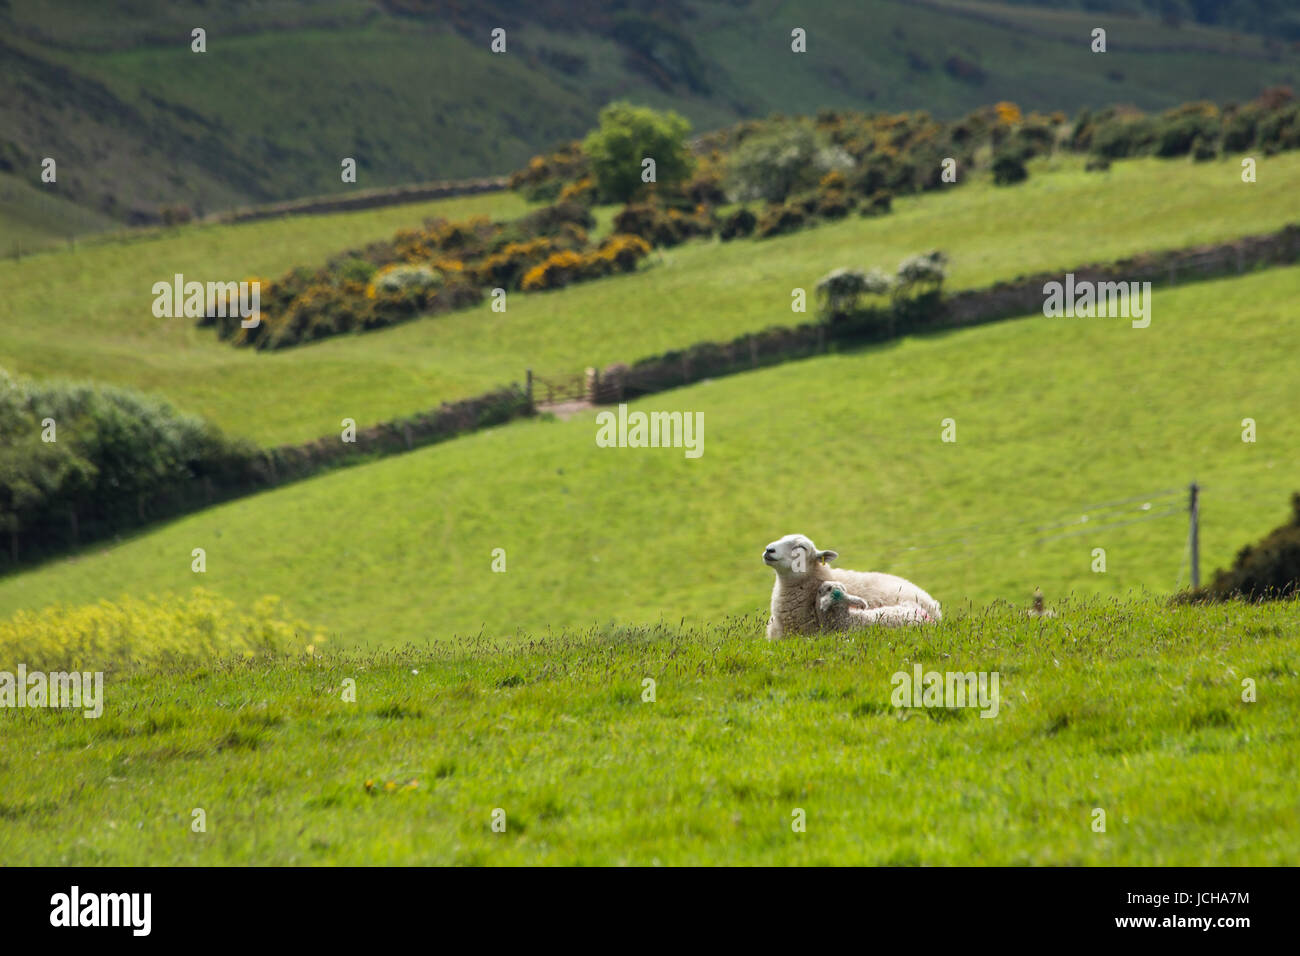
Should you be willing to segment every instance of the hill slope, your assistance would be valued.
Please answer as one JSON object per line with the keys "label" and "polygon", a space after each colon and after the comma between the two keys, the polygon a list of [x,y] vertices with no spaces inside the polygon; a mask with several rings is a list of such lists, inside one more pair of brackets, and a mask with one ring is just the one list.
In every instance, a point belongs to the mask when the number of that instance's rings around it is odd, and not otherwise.
{"label": "hill slope", "polygon": [[[702,131],[772,112],[807,113],[820,108],[924,109],[948,117],[1003,98],[1033,109],[1070,111],[1122,101],[1155,110],[1193,99],[1247,100],[1269,85],[1300,85],[1294,53],[1280,52],[1259,36],[1110,15],[976,4],[905,3],[883,0],[831,5],[810,0],[639,2],[611,11],[608,5],[581,0],[536,4],[342,0],[317,5],[286,0],[252,0],[232,8],[126,0],[16,0],[0,7],[0,167],[36,181],[42,157],[57,157],[61,175],[50,191],[120,221],[157,215],[161,206],[182,204],[202,213],[245,203],[347,190],[338,173],[343,156],[358,159],[360,188],[509,172],[554,142],[582,135],[609,99],[627,98],[680,110]],[[1109,52],[1100,56],[1087,49],[1092,28],[1100,24],[1109,28]],[[506,54],[489,52],[489,33],[497,25],[509,29]],[[790,32],[797,27],[808,31],[808,53],[791,53]],[[191,52],[190,33],[196,26],[207,30],[207,53]]]}
{"label": "hill slope", "polygon": [[[1300,334],[1300,269],[1290,268],[1156,292],[1151,327],[1132,330],[1127,321],[1030,318],[803,361],[668,392],[634,403],[633,409],[701,412],[704,420],[703,456],[689,460],[682,449],[600,448],[592,412],[565,422],[522,422],[215,507],[106,549],[95,549],[0,581],[0,614],[53,603],[188,589],[200,582],[245,606],[267,592],[283,597],[291,611],[328,629],[337,645],[397,645],[479,632],[507,639],[518,630],[613,622],[711,620],[764,608],[772,577],[757,559],[763,543],[797,529],[841,553],[843,566],[893,570],[915,579],[953,610],[999,598],[1022,600],[1037,584],[1053,599],[1071,592],[1111,596],[1186,583],[1184,489],[1192,477],[1202,481],[1202,570],[1227,564],[1241,543],[1260,537],[1283,518],[1300,462],[1300,411],[1293,357],[1275,344]],[[191,573],[191,551],[206,548],[207,574]],[[1241,421],[1256,419],[1258,443],[1241,441]],[[957,421],[957,442],[940,441],[945,418]],[[507,572],[491,571],[496,548],[506,552]],[[1095,573],[1095,547],[1106,549],[1106,573]]]}
{"label": "hill slope", "polygon": [[792,288],[807,288],[835,266],[893,268],[904,256],[938,247],[951,257],[951,289],[975,287],[1024,274],[1276,230],[1296,218],[1292,185],[1300,175],[1300,152],[1260,158],[1258,183],[1242,184],[1236,160],[1202,164],[1148,159],[1116,163],[1107,174],[1085,173],[1077,156],[1036,164],[1029,182],[1001,189],[983,181],[897,201],[895,214],[874,220],[857,218],[774,239],[692,243],[663,252],[644,271],[541,294],[511,294],[504,314],[484,306],[358,336],[346,336],[273,354],[234,349],[187,320],[153,317],[151,285],[176,273],[202,280],[272,276],[390,233],[429,214],[516,216],[524,206],[514,195],[497,194],[403,208],[226,226],[187,227],[128,243],[110,243],[0,263],[0,285],[11,291],[0,299],[0,365],[20,374],[93,379],[161,393],[184,411],[205,415],[229,432],[270,445],[335,435],[344,416],[367,426],[523,379],[526,367],[540,374],[569,373],[806,319],[790,312]]}

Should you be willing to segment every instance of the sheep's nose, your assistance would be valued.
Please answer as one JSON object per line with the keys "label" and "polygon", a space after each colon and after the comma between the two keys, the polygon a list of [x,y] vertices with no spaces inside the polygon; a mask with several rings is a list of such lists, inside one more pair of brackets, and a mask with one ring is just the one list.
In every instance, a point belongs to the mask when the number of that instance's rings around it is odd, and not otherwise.
{"label": "sheep's nose", "polygon": [[775,549],[768,546],[763,553],[765,557],[769,557],[775,555]]}

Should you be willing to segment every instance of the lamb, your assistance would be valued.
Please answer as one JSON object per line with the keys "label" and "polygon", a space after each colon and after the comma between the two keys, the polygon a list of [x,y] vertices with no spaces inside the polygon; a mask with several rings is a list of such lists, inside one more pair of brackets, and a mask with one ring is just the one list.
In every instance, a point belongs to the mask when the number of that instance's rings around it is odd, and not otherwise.
{"label": "lamb", "polygon": [[932,617],[920,604],[909,602],[870,608],[864,599],[847,593],[839,581],[823,581],[819,586],[815,605],[817,621],[821,630],[828,632],[844,632],[872,626],[896,627],[933,621]]}
{"label": "lamb", "polygon": [[769,544],[762,555],[764,563],[773,569],[776,575],[771,602],[771,614],[767,627],[767,638],[774,639],[792,635],[814,633],[819,630],[816,608],[817,590],[823,581],[840,581],[847,593],[864,599],[869,609],[908,603],[919,605],[934,621],[941,618],[941,606],[926,592],[905,579],[890,574],[829,568],[828,564],[839,556],[833,550],[819,550],[809,538],[801,534],[790,534]]}

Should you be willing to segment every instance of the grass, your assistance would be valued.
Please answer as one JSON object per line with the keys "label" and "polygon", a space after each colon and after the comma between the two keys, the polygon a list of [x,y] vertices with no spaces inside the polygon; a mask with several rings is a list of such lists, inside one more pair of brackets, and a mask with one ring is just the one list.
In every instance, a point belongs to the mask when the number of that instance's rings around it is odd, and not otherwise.
{"label": "grass", "polygon": [[[597,623],[705,622],[765,608],[772,577],[757,558],[764,543],[796,530],[841,553],[842,566],[896,571],[920,583],[950,608],[1002,599],[1024,601],[1037,585],[1054,601],[1071,594],[1116,597],[1186,584],[1184,490],[1193,477],[1203,483],[1201,546],[1205,574],[1285,520],[1300,461],[1300,409],[1291,354],[1276,345],[1300,335],[1300,269],[1288,268],[1156,292],[1148,329],[1132,329],[1126,319],[1025,319],[891,343],[884,347],[816,358],[667,392],[633,403],[633,409],[699,412],[705,422],[703,456],[689,460],[682,449],[597,448],[594,415],[521,422],[241,499],[1,580],[0,612],[189,588],[199,582],[244,607],[268,592],[331,634],[331,646],[385,647],[483,632],[492,638]],[[200,579],[189,568],[194,547],[206,548],[208,570]],[[1243,418],[1257,421],[1258,442],[1241,441]],[[941,442],[942,420],[957,422],[956,443]],[[491,571],[495,548],[506,550],[506,573]],[[1106,549],[1106,573],[1093,571],[1096,547]]]}
{"label": "grass", "polygon": [[[1157,603],[1092,602],[1064,607],[1056,620],[1037,622],[1000,607],[916,631],[765,642],[756,618],[695,629],[668,627],[559,635],[512,647],[472,641],[359,656],[211,665],[198,669],[108,675],[101,719],[64,711],[7,709],[0,720],[0,844],[10,865],[687,864],[1286,865],[1300,850],[1293,786],[1300,718],[1300,608],[1295,604],[1171,609]],[[892,674],[924,670],[998,672],[999,706],[992,720],[971,709],[894,709]],[[1246,678],[1255,682],[1256,702],[1242,701]],[[1094,810],[1105,810],[1105,833],[1093,830]],[[495,810],[504,811],[505,832],[490,829]],[[797,809],[806,817],[805,833],[791,828]],[[646,678],[654,680],[654,702],[644,700]],[[196,808],[204,812],[205,831],[194,830]]]}
{"label": "grass", "polygon": [[108,229],[114,224],[110,218],[69,201],[50,190],[42,192],[42,187],[12,174],[0,172],[0,245],[0,256],[22,255],[30,250],[58,243],[67,243],[71,238]]}
{"label": "grass", "polygon": [[524,205],[514,196],[495,195],[360,213],[175,230],[146,241],[106,244],[0,264],[0,284],[11,291],[0,303],[0,365],[34,376],[88,378],[160,392],[186,411],[205,415],[227,430],[267,445],[308,440],[335,432],[344,416],[364,425],[405,415],[522,379],[527,367],[541,374],[564,374],[809,318],[790,312],[792,288],[812,289],[817,279],[834,266],[894,266],[904,256],[938,246],[950,254],[952,289],[975,287],[1024,274],[1277,229],[1295,217],[1289,185],[1300,172],[1300,152],[1260,158],[1259,183],[1242,184],[1235,160],[1200,165],[1144,159],[1116,164],[1108,174],[1085,173],[1074,156],[1039,164],[1023,186],[1001,189],[981,180],[944,193],[901,199],[891,217],[850,220],[777,239],[695,243],[665,251],[643,272],[539,294],[511,294],[504,314],[483,307],[271,354],[237,350],[186,320],[158,320],[151,314],[151,284],[181,271],[188,278],[275,276],[297,264],[314,262],[429,215],[518,214]]}

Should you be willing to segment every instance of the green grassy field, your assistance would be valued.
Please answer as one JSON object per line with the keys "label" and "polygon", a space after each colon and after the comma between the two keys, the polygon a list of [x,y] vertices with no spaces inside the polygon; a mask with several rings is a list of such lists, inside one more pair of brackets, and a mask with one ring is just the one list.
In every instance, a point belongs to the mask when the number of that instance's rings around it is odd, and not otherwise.
{"label": "green grassy field", "polygon": [[1118,163],[1106,174],[1085,173],[1077,157],[1041,162],[1024,185],[1002,189],[980,180],[946,192],[900,199],[891,217],[849,220],[777,239],[694,243],[657,253],[643,271],[543,294],[511,294],[505,314],[478,308],[270,354],[235,349],[185,320],[159,320],[152,316],[152,284],[179,272],[190,278],[272,277],[433,215],[517,215],[525,207],[517,197],[503,194],[357,213],[232,225],[183,228],[143,241],[105,244],[0,264],[0,363],[11,371],[41,377],[89,378],[162,393],[185,411],[202,414],[232,433],[270,444],[308,440],[336,431],[345,416],[364,424],[399,417],[522,379],[527,367],[541,374],[568,373],[809,318],[791,313],[791,289],[812,287],[831,267],[880,266],[891,270],[903,256],[938,247],[951,256],[950,289],[975,287],[1024,274],[1273,230],[1297,218],[1291,185],[1300,173],[1300,152],[1260,158],[1259,183],[1242,184],[1237,161],[1203,164],[1146,160]]}
{"label": "green grassy field", "polygon": [[[1287,865],[1300,850],[1294,779],[1300,717],[1300,608],[1295,604],[1170,609],[1160,604],[1101,602],[1065,607],[1057,619],[1037,623],[1005,607],[916,631],[765,642],[757,619],[684,630],[616,631],[549,637],[527,645],[446,644],[375,655],[209,665],[201,669],[108,675],[102,718],[45,710],[8,710],[0,722],[0,852],[10,865],[413,864],[822,864]],[[998,672],[997,716],[984,720],[977,709],[895,709],[892,674],[928,670]],[[1256,702],[1242,701],[1245,678],[1255,683]],[[504,812],[505,832],[491,830],[496,810]],[[1097,809],[1105,811],[1105,832],[1094,832]],[[355,702],[343,700],[348,679],[355,681]],[[201,809],[206,830],[192,829]]]}
{"label": "green grassy field", "polygon": [[[597,448],[594,411],[563,421],[529,420],[249,497],[0,580],[0,615],[53,603],[186,590],[200,582],[244,606],[268,592],[328,631],[339,646],[389,646],[483,632],[495,639],[560,627],[687,620],[701,623],[764,608],[772,580],[758,557],[765,542],[797,530],[840,552],[842,566],[896,571],[918,582],[951,609],[998,599],[1024,600],[1036,585],[1057,601],[1070,593],[1118,597],[1147,589],[1168,594],[1179,582],[1187,532],[1183,490],[1193,477],[1203,483],[1201,546],[1205,573],[1283,521],[1300,463],[1300,402],[1291,353],[1276,346],[1300,334],[1300,269],[1288,268],[1156,292],[1150,328],[1134,329],[1123,319],[1068,320],[1033,317],[802,361],[667,392],[632,403],[634,409],[703,413],[704,454],[687,460],[683,449]],[[189,570],[195,547],[207,549],[207,574]],[[1241,441],[1241,421],[1256,419],[1258,442]],[[942,420],[957,423],[956,443],[941,442]],[[506,551],[506,573],[490,570],[496,547]],[[1094,548],[1106,549],[1106,573],[1093,572]]]}

